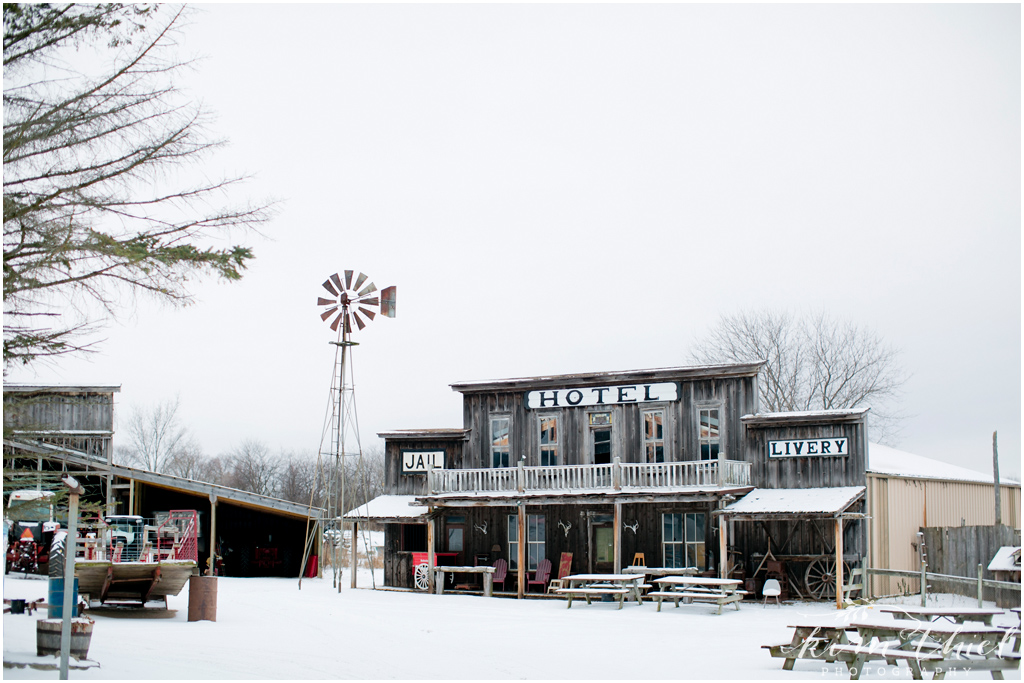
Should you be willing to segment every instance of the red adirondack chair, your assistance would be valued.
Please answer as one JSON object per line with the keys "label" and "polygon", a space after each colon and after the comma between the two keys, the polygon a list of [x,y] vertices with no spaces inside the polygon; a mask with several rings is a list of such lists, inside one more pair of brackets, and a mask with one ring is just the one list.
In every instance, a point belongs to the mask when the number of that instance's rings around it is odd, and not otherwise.
{"label": "red adirondack chair", "polygon": [[494,562],[495,571],[493,574],[493,584],[501,584],[503,591],[505,587],[504,585],[507,577],[507,562],[503,559],[499,559]]}
{"label": "red adirondack chair", "polygon": [[551,580],[546,590],[550,592],[552,588],[560,588],[565,587],[562,580],[571,573],[571,568],[573,553],[569,552],[562,552],[560,558],[558,574],[557,578]]}
{"label": "red adirondack chair", "polygon": [[528,593],[533,585],[539,585],[542,591],[547,585],[551,571],[551,562],[547,559],[543,559],[538,562],[538,567],[534,574],[534,578],[527,581],[527,591]]}

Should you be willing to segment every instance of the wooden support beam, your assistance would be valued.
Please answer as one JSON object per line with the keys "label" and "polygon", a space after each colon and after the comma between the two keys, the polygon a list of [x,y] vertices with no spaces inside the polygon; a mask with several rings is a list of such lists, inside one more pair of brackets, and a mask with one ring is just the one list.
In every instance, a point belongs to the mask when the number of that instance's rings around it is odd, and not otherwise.
{"label": "wooden support beam", "polygon": [[100,602],[103,603],[106,601],[109,591],[113,581],[113,567],[108,565],[100,593]]}
{"label": "wooden support beam", "polygon": [[209,551],[209,566],[207,570],[206,575],[212,576],[216,575],[216,546],[217,532],[216,523],[217,501],[217,496],[211,493],[209,496],[211,513],[210,518],[210,537],[208,545]]}
{"label": "wooden support beam", "polygon": [[350,558],[350,568],[351,580],[350,587],[354,590],[357,586],[357,543],[358,539],[357,534],[358,526],[358,522],[354,521],[352,523],[352,528]]}
{"label": "wooden support beam", "polygon": [[835,522],[835,541],[836,565],[835,575],[836,587],[836,605],[837,609],[843,609],[843,588],[844,582],[843,553],[843,521],[842,517],[836,517]]}
{"label": "wooden support beam", "polygon": [[728,578],[727,524],[725,515],[718,515],[719,527],[719,577],[724,579]]}
{"label": "wooden support beam", "polygon": [[158,567],[153,570],[151,579],[146,586],[145,586],[141,596],[141,601],[143,605],[148,601],[151,594],[161,577],[161,569]]}
{"label": "wooden support beam", "polygon": [[433,592],[435,588],[434,583],[435,551],[434,547],[435,539],[435,519],[432,514],[433,509],[429,508],[430,515],[427,521],[427,535],[428,557],[428,592]]}
{"label": "wooden support beam", "polygon": [[613,553],[614,563],[612,573],[617,573],[623,570],[621,547],[621,533],[622,521],[621,510],[622,506],[621,502],[616,501],[614,507],[613,548]]}
{"label": "wooden support beam", "polygon": [[525,589],[527,578],[527,572],[526,561],[527,555],[526,551],[527,537],[526,528],[527,524],[526,507],[524,502],[520,502],[518,506],[518,528],[517,535],[518,539],[517,556],[517,599],[523,599],[525,595]]}

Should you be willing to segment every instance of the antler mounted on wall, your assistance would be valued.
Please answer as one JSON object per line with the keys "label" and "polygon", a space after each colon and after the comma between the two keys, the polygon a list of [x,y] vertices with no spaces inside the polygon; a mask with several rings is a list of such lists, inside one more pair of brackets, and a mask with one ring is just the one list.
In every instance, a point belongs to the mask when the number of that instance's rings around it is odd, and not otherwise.
{"label": "antler mounted on wall", "polygon": [[474,528],[480,531],[485,535],[487,535],[488,523],[488,521],[483,521],[485,522],[481,525],[474,525]]}
{"label": "antler mounted on wall", "polygon": [[565,523],[559,520],[559,525],[563,530],[566,538],[567,538],[569,531],[572,527],[572,523],[565,524]]}
{"label": "antler mounted on wall", "polygon": [[636,535],[639,524],[638,520],[634,520],[634,524],[630,525],[623,523],[624,528],[630,529]]}

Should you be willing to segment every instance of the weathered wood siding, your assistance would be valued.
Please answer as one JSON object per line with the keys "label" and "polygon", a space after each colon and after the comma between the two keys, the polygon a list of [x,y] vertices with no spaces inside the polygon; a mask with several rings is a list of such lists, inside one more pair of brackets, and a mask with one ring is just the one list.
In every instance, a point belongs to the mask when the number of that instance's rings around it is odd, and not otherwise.
{"label": "weathered wood siding", "polygon": [[[589,413],[610,412],[612,422],[612,457],[619,457],[622,462],[643,462],[643,412],[651,410],[664,410],[665,461],[700,460],[698,413],[699,408],[719,408],[721,424],[720,451],[726,458],[741,459],[744,435],[740,417],[757,410],[756,377],[729,377],[679,382],[679,401],[613,404],[599,406],[528,409],[525,404],[526,391],[464,393],[464,427],[471,431],[467,447],[466,468],[491,467],[491,417],[510,417],[510,466],[525,456],[527,466],[540,466],[539,416],[558,414],[560,418],[559,452],[560,464],[591,464]],[[602,386],[602,384],[580,382],[578,386]]]}
{"label": "weathered wood siding", "polygon": [[389,494],[410,495],[424,495],[428,493],[426,483],[427,473],[402,474],[402,450],[445,450],[445,468],[460,469],[466,467],[464,460],[464,442],[460,439],[386,440],[385,447],[385,464],[386,490]]}
{"label": "weathered wood siding", "polygon": [[[751,481],[758,488],[800,488],[862,486],[866,484],[867,452],[868,448],[865,422],[823,422],[813,424],[782,424],[768,427],[745,424],[746,436],[745,443],[746,447],[742,458],[751,463]],[[769,441],[829,438],[847,437],[849,441],[849,454],[844,456],[768,457]]]}
{"label": "weathered wood siding", "polygon": [[113,431],[113,393],[73,392],[55,392],[40,393],[4,392],[4,423],[7,428],[22,430],[43,431]]}

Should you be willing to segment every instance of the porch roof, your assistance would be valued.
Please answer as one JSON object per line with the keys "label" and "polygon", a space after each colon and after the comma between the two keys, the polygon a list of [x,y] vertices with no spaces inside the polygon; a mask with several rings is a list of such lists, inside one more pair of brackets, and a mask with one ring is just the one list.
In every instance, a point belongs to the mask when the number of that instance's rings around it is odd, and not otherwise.
{"label": "porch roof", "polygon": [[717,500],[727,495],[742,496],[754,487],[719,487],[715,486],[665,487],[652,490],[648,487],[630,487],[624,486],[620,489],[612,491],[607,488],[553,490],[529,490],[521,492],[512,491],[496,492],[491,491],[447,493],[416,496],[416,500],[423,505],[435,505],[443,507],[495,507],[514,506],[521,502],[532,505],[638,503],[704,502]]}
{"label": "porch roof", "polygon": [[400,495],[393,494],[379,496],[368,502],[346,513],[343,517],[345,521],[370,522],[412,523],[426,521],[427,508],[423,505],[416,502],[416,497],[411,495]]}
{"label": "porch roof", "polygon": [[792,519],[804,519],[812,517],[839,517],[865,496],[865,486],[845,487],[789,489],[754,489],[741,499],[734,502],[724,508],[720,513],[728,519],[745,520]]}

